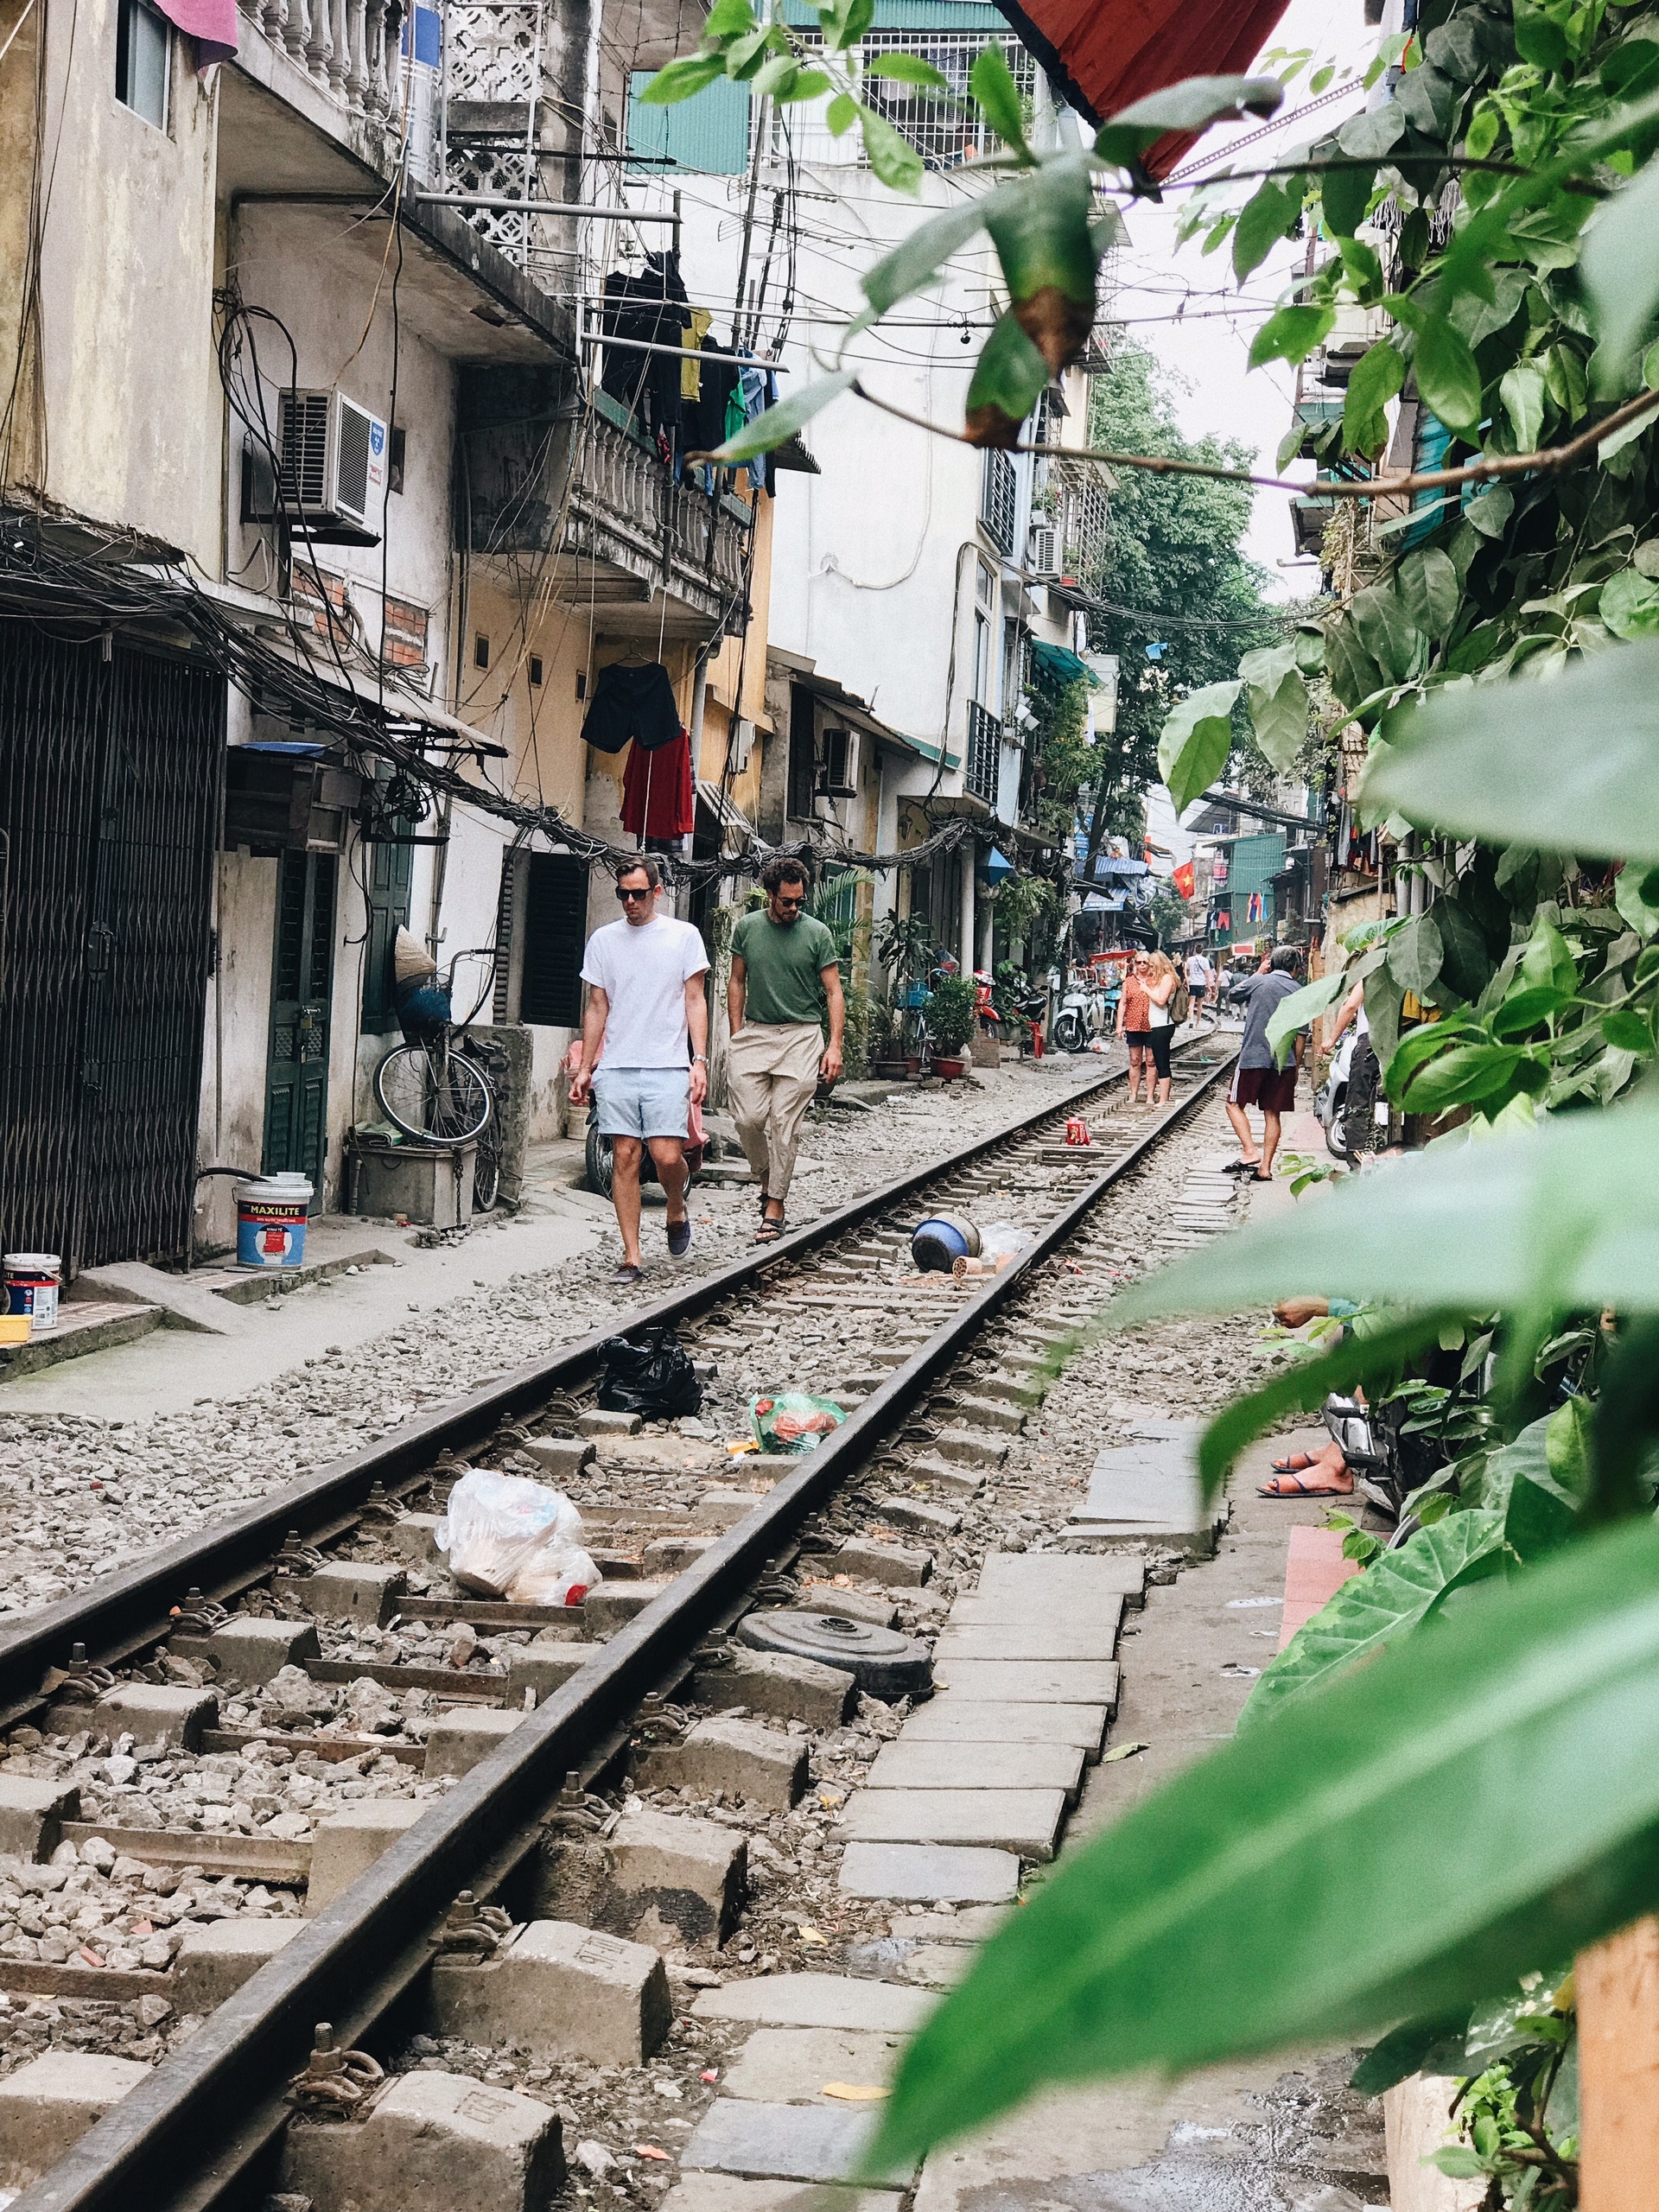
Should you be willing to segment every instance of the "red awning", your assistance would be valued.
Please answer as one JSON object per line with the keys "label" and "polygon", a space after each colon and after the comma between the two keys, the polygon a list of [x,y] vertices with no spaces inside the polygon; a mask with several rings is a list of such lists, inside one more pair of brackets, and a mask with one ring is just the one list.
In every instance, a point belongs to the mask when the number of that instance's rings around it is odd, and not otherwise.
{"label": "red awning", "polygon": [[[1287,10],[1287,0],[997,0],[1001,11],[1072,106],[1094,124],[1142,97],[1191,77],[1247,73]],[[1195,140],[1190,133],[1160,140],[1147,159],[1154,175],[1166,175]]]}

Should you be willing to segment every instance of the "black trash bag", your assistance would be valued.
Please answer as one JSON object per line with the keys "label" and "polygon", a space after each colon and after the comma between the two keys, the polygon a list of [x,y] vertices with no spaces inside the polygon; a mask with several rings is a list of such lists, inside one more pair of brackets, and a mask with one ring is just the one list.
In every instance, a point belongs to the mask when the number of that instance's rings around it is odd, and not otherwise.
{"label": "black trash bag", "polygon": [[691,1360],[671,1328],[643,1329],[634,1340],[622,1336],[607,1340],[599,1348],[605,1371],[597,1402],[603,1410],[636,1414],[645,1419],[664,1420],[699,1413],[703,1395]]}

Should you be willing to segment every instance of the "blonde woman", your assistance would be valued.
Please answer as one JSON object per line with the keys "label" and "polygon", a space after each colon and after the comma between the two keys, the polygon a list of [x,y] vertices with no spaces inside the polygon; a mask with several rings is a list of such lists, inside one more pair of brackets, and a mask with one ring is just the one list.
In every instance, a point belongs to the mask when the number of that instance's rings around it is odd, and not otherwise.
{"label": "blonde woman", "polygon": [[1143,979],[1147,1005],[1147,1042],[1156,1077],[1150,1090],[1151,1103],[1155,1105],[1168,1102],[1172,1091],[1171,1052],[1174,1027],[1173,1002],[1179,985],[1179,972],[1171,959],[1160,950],[1147,956]]}

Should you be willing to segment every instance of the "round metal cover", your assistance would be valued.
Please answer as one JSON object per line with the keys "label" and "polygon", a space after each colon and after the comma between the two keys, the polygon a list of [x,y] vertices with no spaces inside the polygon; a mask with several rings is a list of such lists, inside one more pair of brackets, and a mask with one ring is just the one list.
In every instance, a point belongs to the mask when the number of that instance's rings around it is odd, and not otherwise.
{"label": "round metal cover", "polygon": [[750,1647],[832,1666],[853,1675],[861,1690],[887,1701],[925,1694],[931,1686],[931,1656],[925,1644],[869,1623],[822,1612],[791,1610],[751,1612],[738,1630],[741,1640]]}

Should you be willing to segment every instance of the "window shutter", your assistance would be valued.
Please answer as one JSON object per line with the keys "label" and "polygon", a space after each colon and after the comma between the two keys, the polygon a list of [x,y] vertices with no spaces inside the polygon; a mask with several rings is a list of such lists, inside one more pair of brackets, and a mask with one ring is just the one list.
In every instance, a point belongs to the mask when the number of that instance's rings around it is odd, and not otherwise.
{"label": "window shutter", "polygon": [[526,1023],[575,1028],[582,1020],[581,963],[584,944],[588,893],[588,866],[569,855],[531,855],[524,909],[520,1019]]}

